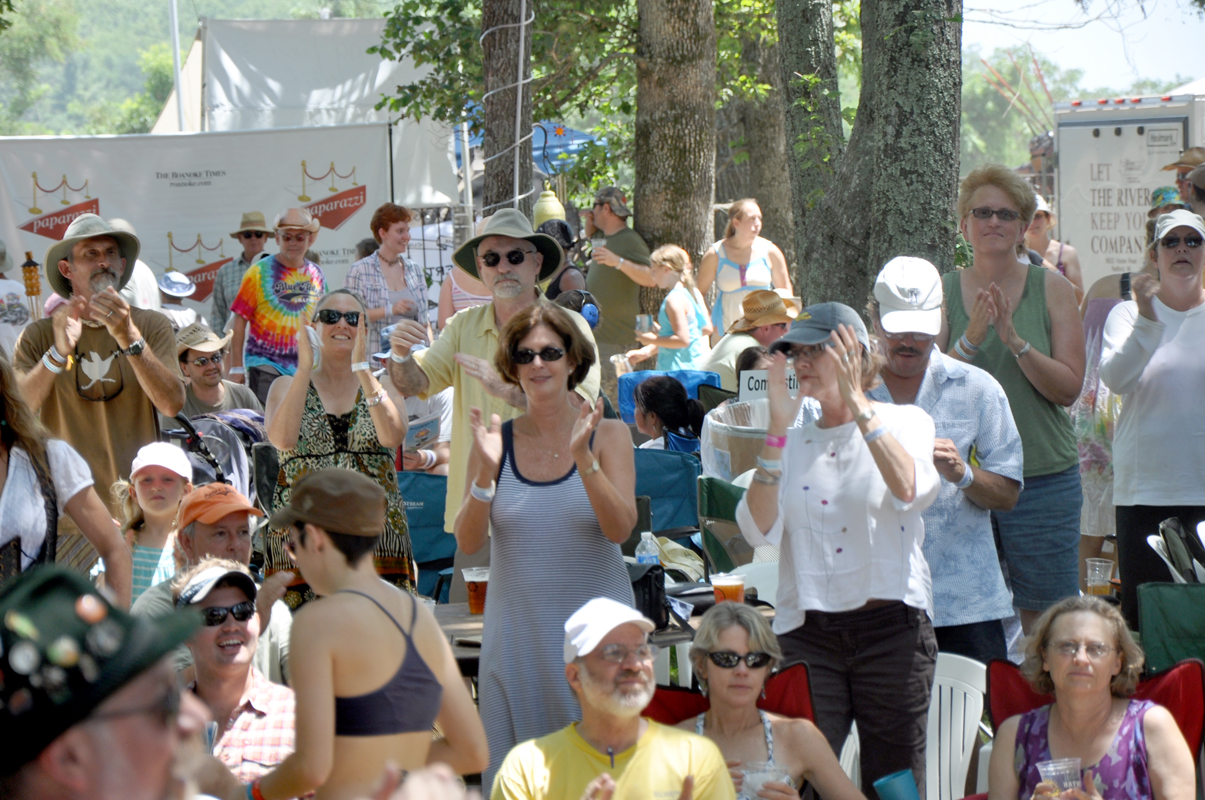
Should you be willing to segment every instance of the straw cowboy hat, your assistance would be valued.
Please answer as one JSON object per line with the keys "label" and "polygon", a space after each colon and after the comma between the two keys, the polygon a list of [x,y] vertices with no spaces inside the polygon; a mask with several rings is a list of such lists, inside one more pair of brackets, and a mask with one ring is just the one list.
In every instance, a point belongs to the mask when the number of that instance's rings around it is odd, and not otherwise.
{"label": "straw cowboy hat", "polygon": [[276,230],[284,228],[302,229],[312,233],[317,233],[320,227],[319,221],[313,218],[307,210],[300,208],[289,208],[276,216],[273,226]]}
{"label": "straw cowboy hat", "polygon": [[75,244],[90,238],[101,236],[111,237],[117,242],[120,255],[125,261],[124,270],[120,277],[117,289],[124,288],[130,279],[134,266],[140,251],[140,241],[134,234],[119,230],[95,214],[85,213],[74,219],[68,227],[62,240],[53,244],[47,249],[44,259],[44,267],[47,281],[54,292],[66,298],[72,295],[71,284],[59,269],[59,262],[68,258]]}
{"label": "straw cowboy hat", "polygon": [[733,323],[728,332],[746,332],[766,325],[781,324],[791,324],[794,320],[794,316],[788,312],[799,310],[792,300],[786,300],[774,290],[756,290],[748,293],[742,301],[744,316]]}
{"label": "straw cowboy hat", "polygon": [[178,356],[189,349],[204,353],[211,353],[224,349],[230,341],[233,335],[233,331],[228,331],[224,336],[220,337],[205,325],[198,322],[182,328],[176,335],[177,352]]}
{"label": "straw cowboy hat", "polygon": [[273,229],[267,227],[264,215],[260,211],[243,212],[239,228],[230,234],[231,238],[238,239],[241,233],[249,231],[257,231],[270,235],[274,233]]}
{"label": "straw cowboy hat", "polygon": [[454,263],[474,278],[480,279],[476,262],[476,248],[485,238],[500,236],[526,240],[532,243],[543,256],[541,269],[537,280],[543,280],[551,276],[561,265],[563,254],[560,246],[554,238],[546,234],[535,232],[526,216],[517,209],[503,209],[492,216],[485,224],[480,234],[467,241],[456,250],[453,256]]}

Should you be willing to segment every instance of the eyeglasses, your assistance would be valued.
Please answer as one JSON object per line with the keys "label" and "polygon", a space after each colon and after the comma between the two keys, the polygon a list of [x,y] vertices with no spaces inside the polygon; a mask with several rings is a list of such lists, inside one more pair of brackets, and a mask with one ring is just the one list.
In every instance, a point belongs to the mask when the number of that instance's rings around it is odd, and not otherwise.
{"label": "eyeglasses", "polygon": [[536,357],[538,355],[543,362],[551,362],[558,361],[564,357],[565,351],[560,348],[549,346],[537,352],[526,348],[518,349],[513,352],[512,359],[516,364],[524,365],[532,363]]}
{"label": "eyeglasses", "polygon": [[659,647],[651,644],[644,644],[636,648],[631,649],[619,644],[612,644],[601,648],[598,652],[601,658],[609,663],[620,664],[625,662],[629,654],[634,655],[639,662],[648,663],[655,660],[659,652]]}
{"label": "eyeglasses", "polygon": [[1186,236],[1182,238],[1179,236],[1167,236],[1160,240],[1160,245],[1167,249],[1173,249],[1179,246],[1182,240],[1185,247],[1192,249],[1201,247],[1204,239],[1200,236]]}
{"label": "eyeglasses", "polygon": [[310,234],[306,233],[295,234],[281,233],[276,234],[280,240],[286,243],[299,242],[308,242]]}
{"label": "eyeglasses", "polygon": [[803,357],[810,360],[814,360],[821,357],[825,349],[831,346],[828,342],[814,345],[794,345],[789,352],[790,357],[795,358]]}
{"label": "eyeglasses", "polygon": [[248,240],[253,239],[262,239],[267,235],[261,231],[244,231],[239,234],[241,238]]}
{"label": "eyeglasses", "polygon": [[978,219],[985,220],[989,219],[994,215],[1004,222],[1009,222],[1017,220],[1021,214],[1010,209],[994,209],[987,207],[979,207],[971,210],[971,214]]}
{"label": "eyeglasses", "polygon": [[764,652],[750,652],[743,656],[731,651],[717,651],[708,653],[708,657],[713,664],[724,669],[735,669],[742,660],[751,669],[757,669],[765,667],[771,662],[773,656]]}
{"label": "eyeglasses", "polygon": [[935,335],[930,335],[913,332],[892,333],[884,331],[884,335],[888,340],[899,341],[910,335],[914,342],[921,344],[929,344],[935,339]]}
{"label": "eyeglasses", "polygon": [[197,367],[203,368],[210,363],[221,364],[225,356],[220,352],[216,352],[209,356],[198,358],[190,363]]}
{"label": "eyeglasses", "polygon": [[176,685],[172,685],[164,695],[151,705],[127,709],[123,709],[93,713],[87,721],[123,718],[129,716],[146,714],[154,717],[163,727],[167,728],[179,714],[181,705],[181,689]]}
{"label": "eyeglasses", "polygon": [[[522,264],[528,255],[536,251],[527,251],[519,249],[508,251],[505,255],[506,260],[512,265],[517,265]],[[489,252],[478,255],[484,265],[493,268],[499,265],[503,256],[496,252]]]}
{"label": "eyeglasses", "polygon": [[255,604],[250,601],[244,601],[230,607],[223,607],[215,606],[202,609],[205,626],[213,627],[223,624],[231,614],[237,622],[246,622],[255,612]]}
{"label": "eyeglasses", "polygon": [[1080,643],[1071,641],[1065,641],[1048,645],[1047,649],[1067,658],[1073,658],[1078,655],[1082,646],[1090,660],[1100,660],[1113,652],[1114,648],[1107,644],[1099,642]]}
{"label": "eyeglasses", "polygon": [[332,309],[322,309],[317,312],[315,316],[316,321],[326,324],[331,325],[337,324],[340,319],[346,319],[349,325],[353,327],[358,327],[360,320],[361,312],[357,311],[350,311],[342,312]]}

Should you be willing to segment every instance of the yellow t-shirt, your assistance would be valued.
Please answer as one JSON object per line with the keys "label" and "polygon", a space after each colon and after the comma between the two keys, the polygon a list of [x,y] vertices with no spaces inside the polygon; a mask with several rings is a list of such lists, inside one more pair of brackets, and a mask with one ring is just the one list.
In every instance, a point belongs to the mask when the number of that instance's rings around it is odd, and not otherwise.
{"label": "yellow t-shirt", "polygon": [[518,745],[506,757],[493,783],[490,800],[575,800],[583,795],[586,786],[600,774],[607,772],[617,781],[614,797],[626,800],[677,800],[687,776],[694,776],[693,799],[698,800],[735,800],[735,790],[719,748],[710,739],[648,720],[648,728],[632,748],[615,755],[613,768],[607,755],[599,752],[583,740],[576,730],[576,723],[547,736]]}
{"label": "yellow t-shirt", "polygon": [[[424,400],[450,386],[454,389],[452,432],[445,513],[445,530],[450,533],[465,492],[468,458],[472,444],[470,421],[470,408],[478,407],[486,421],[496,412],[503,422],[521,416],[525,411],[486,393],[480,381],[465,374],[455,359],[456,354],[461,353],[484,359],[492,364],[498,344],[499,330],[496,323],[493,303],[462,310],[452,317],[444,330],[430,348],[415,354],[415,359],[427,377],[429,384],[427,392],[419,397]],[[599,373],[595,346],[595,363],[576,391],[591,403],[597,399],[599,390]],[[594,340],[588,324],[579,314],[569,311],[570,316],[583,334],[594,344]]]}

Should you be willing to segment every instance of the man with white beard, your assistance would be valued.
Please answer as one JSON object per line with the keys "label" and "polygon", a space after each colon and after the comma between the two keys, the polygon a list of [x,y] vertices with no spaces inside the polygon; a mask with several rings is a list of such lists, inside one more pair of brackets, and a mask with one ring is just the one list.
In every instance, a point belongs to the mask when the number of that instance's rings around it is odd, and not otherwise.
{"label": "man with white beard", "polygon": [[185,393],[176,357],[175,339],[168,319],[158,312],[131,307],[118,292],[128,282],[141,245],[135,235],[115,229],[97,215],[85,214],[73,220],[62,239],[47,250],[44,267],[50,288],[68,300],[51,317],[29,324],[18,340],[14,362],[22,395],[54,436],[65,440],[79,452],[91,468],[100,496],[107,499],[114,517],[121,515],[108,490],[118,478],[128,477],[131,464],[140,447],[158,439],[157,411],[171,418],[184,405]]}
{"label": "man with white beard", "polygon": [[733,800],[736,792],[719,749],[708,739],[640,717],[654,693],[653,664],[659,648],[646,642],[655,625],[636,610],[608,598],[593,598],[565,622],[565,676],[581,703],[582,721],[543,737],[518,745],[508,754],[493,784],[491,800],[545,800],[575,798],[641,800],[659,798]]}

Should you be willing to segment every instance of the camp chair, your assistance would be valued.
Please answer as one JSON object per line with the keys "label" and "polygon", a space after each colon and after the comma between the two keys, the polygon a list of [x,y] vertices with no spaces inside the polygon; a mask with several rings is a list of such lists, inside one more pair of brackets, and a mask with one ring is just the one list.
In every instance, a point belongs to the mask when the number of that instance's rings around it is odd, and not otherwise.
{"label": "camp chair", "polygon": [[698,388],[698,398],[703,406],[705,413],[709,412],[727,400],[738,397],[738,393],[706,384],[701,384]]}
{"label": "camp chair", "polygon": [[679,528],[698,529],[696,482],[702,470],[699,459],[689,454],[664,450],[635,449],[634,456],[636,478],[635,495],[649,497],[651,509],[651,531],[678,538],[665,532]]}
{"label": "camp chair", "polygon": [[666,430],[665,437],[665,449],[671,451],[692,454],[699,454],[701,442],[697,437],[680,435]]}
{"label": "camp chair", "polygon": [[[1167,708],[1176,721],[1193,755],[1198,771],[1201,763],[1202,743],[1205,735],[1205,663],[1197,659],[1187,659],[1166,670],[1140,681],[1132,697],[1153,701]],[[997,729],[1008,718],[1053,702],[1053,695],[1043,695],[1034,690],[1017,666],[1006,660],[995,659],[987,666],[987,705],[993,729]],[[978,788],[982,793],[987,790],[985,765],[990,759],[990,743],[982,748],[979,755],[981,766]],[[985,794],[972,796],[987,798]]]}
{"label": "camp chair", "polygon": [[926,751],[926,800],[952,800],[963,796],[974,745],[983,711],[986,686],[986,667],[979,661],[949,653],[938,653],[928,721]]}
{"label": "camp chair", "polygon": [[752,562],[753,549],[742,537],[735,521],[736,508],[745,492],[743,488],[717,478],[702,476],[698,478],[698,499],[697,516],[702,536],[702,543],[709,572],[731,572],[737,565]]}
{"label": "camp chair", "polygon": [[[787,668],[771,676],[765,684],[765,697],[758,700],[757,705],[761,709],[787,717],[805,719],[815,722],[814,709],[807,665],[800,663]],[[652,700],[642,714],[666,725],[673,725],[704,712],[710,708],[709,700],[700,691],[658,685]]]}
{"label": "camp chair", "polygon": [[1146,669],[1151,672],[1160,671],[1188,658],[1205,660],[1205,584],[1146,583],[1138,586],[1139,627],[1142,632],[1142,643],[1146,659]]}
{"label": "camp chair", "polygon": [[637,370],[618,377],[618,410],[623,421],[630,424],[635,422],[635,409],[634,392],[636,385],[653,376],[664,375],[675,378],[683,384],[690,398],[698,400],[698,386],[704,384],[719,387],[720,383],[719,375],[713,372],[697,370],[675,370],[669,371],[647,370]]}
{"label": "camp chair", "polygon": [[397,476],[399,492],[403,498],[412,550],[419,569],[418,593],[427,596],[435,596],[440,571],[452,567],[456,546],[455,537],[444,532],[444,517],[447,480],[446,476],[432,475],[421,472],[399,472]]}

